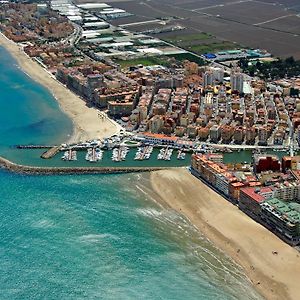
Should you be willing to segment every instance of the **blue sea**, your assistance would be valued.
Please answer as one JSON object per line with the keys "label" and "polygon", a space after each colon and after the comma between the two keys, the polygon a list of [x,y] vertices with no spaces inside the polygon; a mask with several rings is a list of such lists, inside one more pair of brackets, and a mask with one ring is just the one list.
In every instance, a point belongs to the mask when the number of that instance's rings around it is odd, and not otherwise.
{"label": "blue sea", "polygon": [[[1,169],[0,177],[0,299],[160,299],[191,299],[220,300],[243,299],[247,300],[262,299],[253,288],[241,269],[215,247],[184,218],[172,210],[163,209],[152,199],[140,191],[144,180],[140,175],[60,176],[29,176],[13,174]],[[10,147],[15,144],[40,143],[60,143],[72,133],[72,123],[60,110],[55,100],[49,92],[34,82],[21,71],[8,53],[0,46],[0,154],[20,161],[17,151],[13,151]]]}

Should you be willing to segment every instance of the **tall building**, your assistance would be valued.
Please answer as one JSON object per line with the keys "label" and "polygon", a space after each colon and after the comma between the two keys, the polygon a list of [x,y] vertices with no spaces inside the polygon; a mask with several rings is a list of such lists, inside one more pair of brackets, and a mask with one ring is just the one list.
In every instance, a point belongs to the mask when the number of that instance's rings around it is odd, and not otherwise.
{"label": "tall building", "polygon": [[205,72],[203,76],[204,87],[211,86],[212,86],[217,82],[223,82],[224,74],[224,69],[220,68],[211,68]]}
{"label": "tall building", "polygon": [[224,76],[224,69],[220,68],[215,67],[217,68],[212,68],[212,69],[214,80],[217,80],[219,82],[223,82]]}
{"label": "tall building", "polygon": [[246,130],[246,143],[249,144],[253,144],[255,141],[256,135],[255,128],[253,127],[247,127]]}
{"label": "tall building", "polygon": [[239,204],[239,208],[246,213],[255,219],[260,217],[261,213],[261,203],[267,199],[271,199],[273,197],[274,193],[273,189],[269,187],[258,188],[248,187],[246,188],[242,188],[240,192]]}
{"label": "tall building", "polygon": [[162,129],[164,122],[163,117],[158,115],[154,115],[156,116],[153,116],[149,122],[149,129],[151,133],[160,133]]}
{"label": "tall building", "polygon": [[95,90],[97,88],[103,87],[104,83],[104,79],[103,75],[97,74],[91,74],[87,75],[87,87],[88,97],[90,101],[92,101],[94,100]]}
{"label": "tall building", "polygon": [[264,126],[262,126],[258,128],[258,138],[259,142],[258,140],[259,145],[266,145],[268,144],[267,140],[268,142],[268,132],[266,127]]}
{"label": "tall building", "polygon": [[243,142],[244,138],[244,131],[243,127],[239,126],[240,127],[236,127],[234,131],[234,140],[236,144],[241,144]]}
{"label": "tall building", "polygon": [[205,72],[203,76],[204,88],[206,88],[208,86],[213,86],[214,81],[213,72],[210,70],[209,70]]}
{"label": "tall building", "polygon": [[218,142],[221,136],[221,129],[219,125],[213,125],[210,129],[210,138],[212,142]]}
{"label": "tall building", "polygon": [[240,92],[240,93],[243,92],[244,82],[244,76],[237,68],[236,70],[232,70],[231,75],[231,88],[234,92],[234,90]]}

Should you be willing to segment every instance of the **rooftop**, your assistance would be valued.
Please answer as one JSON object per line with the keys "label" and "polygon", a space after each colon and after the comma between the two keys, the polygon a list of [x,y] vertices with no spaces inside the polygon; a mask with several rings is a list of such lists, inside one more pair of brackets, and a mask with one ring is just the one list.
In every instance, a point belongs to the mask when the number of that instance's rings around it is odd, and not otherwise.
{"label": "rooftop", "polygon": [[266,200],[266,197],[262,194],[271,193],[274,191],[272,189],[268,187],[258,188],[249,187],[241,190],[242,192],[255,201],[259,203],[260,203]]}
{"label": "rooftop", "polygon": [[271,207],[273,211],[273,213],[279,217],[287,220],[293,223],[299,223],[300,221],[300,209],[299,205],[296,204],[298,203],[287,203],[276,198],[271,198],[273,199],[266,200],[264,204],[265,207]]}
{"label": "rooftop", "polygon": [[177,137],[164,135],[165,134],[158,134],[147,132],[143,133],[144,136],[151,138],[162,139],[166,140],[170,140],[177,141],[178,139]]}

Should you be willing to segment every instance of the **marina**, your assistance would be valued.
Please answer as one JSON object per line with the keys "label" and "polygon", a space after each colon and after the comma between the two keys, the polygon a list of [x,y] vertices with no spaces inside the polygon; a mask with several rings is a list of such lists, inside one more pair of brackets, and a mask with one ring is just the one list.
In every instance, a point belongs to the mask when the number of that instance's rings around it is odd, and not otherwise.
{"label": "marina", "polygon": [[[187,149],[178,145],[173,145],[155,144],[148,141],[135,143],[134,137],[122,136],[114,136],[103,140],[98,139],[72,144],[63,144],[49,148],[45,151],[45,147],[38,145],[39,146],[32,145],[10,148],[10,157],[14,156],[13,160],[20,164],[32,165],[50,167],[88,167],[92,164],[103,167],[114,167],[116,163],[121,167],[180,167],[190,165],[191,153],[223,153],[225,163],[238,162],[246,162],[251,163],[253,155],[257,153],[263,153],[274,154],[280,157],[286,155],[286,151],[278,151],[278,149],[255,149],[249,150],[235,149],[237,150],[215,148],[205,145],[196,147],[192,149]],[[48,159],[39,159],[41,157]]]}
{"label": "marina", "polygon": [[[183,137],[181,139],[166,135],[153,135],[149,133],[141,134],[137,133],[133,134],[124,130],[119,133],[103,139],[95,139],[69,144],[63,143],[58,146],[44,146],[41,144],[21,145],[10,147],[10,156],[15,152],[15,161],[21,164],[35,165],[42,166],[73,167],[90,166],[91,163],[96,164],[102,167],[114,167],[116,163],[120,166],[129,167],[167,167],[188,166],[192,153],[199,154],[220,153],[224,153],[224,162],[229,163],[234,162],[251,163],[255,154],[274,154],[280,157],[285,156],[288,149],[284,148],[270,148],[243,146],[237,147],[214,144],[203,143],[198,140],[192,142],[187,140]],[[45,158],[41,162],[40,157]]]}
{"label": "marina", "polygon": [[153,146],[148,146],[144,147],[139,147],[137,151],[134,159],[137,160],[145,160],[143,159],[149,160],[153,151]]}
{"label": "marina", "polygon": [[103,157],[103,151],[98,148],[88,148],[87,151],[85,158],[86,161],[93,162],[101,161]]}
{"label": "marina", "polygon": [[173,150],[173,149],[168,147],[164,149],[164,148],[161,149],[157,157],[158,160],[161,160],[170,161],[172,156]]}
{"label": "marina", "polygon": [[112,152],[112,161],[116,162],[125,161],[127,155],[129,151],[129,149],[128,147],[124,147],[122,146],[118,148],[114,148]]}
{"label": "marina", "polygon": [[158,160],[157,157],[161,148],[153,147],[152,153],[144,156],[144,159],[135,159],[138,149],[131,149],[127,152],[125,160],[112,161],[112,159],[114,150],[116,154],[118,147],[111,150],[105,149],[100,149],[102,152],[102,159],[91,162],[90,160],[86,160],[87,156],[87,149],[77,150],[77,160],[70,160],[66,161],[61,159],[65,152],[60,151],[50,159],[41,159],[40,157],[43,152],[41,149],[15,149],[11,150],[10,155],[16,163],[25,165],[45,167],[88,167],[92,164],[96,166],[111,167],[118,165],[118,167],[179,167],[188,166],[190,163],[191,153],[186,153],[186,158],[183,160],[177,159],[177,155],[172,155],[171,160]]}
{"label": "marina", "polygon": [[61,158],[62,160],[67,161],[76,161],[77,159],[77,152],[75,150],[70,149],[66,151],[65,151],[62,157]]}

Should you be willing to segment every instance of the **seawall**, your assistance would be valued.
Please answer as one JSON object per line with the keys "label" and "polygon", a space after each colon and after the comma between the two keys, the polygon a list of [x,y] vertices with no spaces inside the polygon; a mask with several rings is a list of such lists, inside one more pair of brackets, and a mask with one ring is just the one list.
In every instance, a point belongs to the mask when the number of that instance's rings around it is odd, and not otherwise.
{"label": "seawall", "polygon": [[75,174],[105,174],[126,173],[145,172],[161,170],[166,169],[171,169],[164,167],[44,167],[30,166],[20,165],[12,162],[0,156],[0,167],[7,170],[11,172],[22,174],[46,175],[63,174],[61,175],[70,174],[68,175]]}

